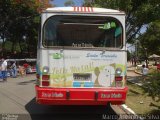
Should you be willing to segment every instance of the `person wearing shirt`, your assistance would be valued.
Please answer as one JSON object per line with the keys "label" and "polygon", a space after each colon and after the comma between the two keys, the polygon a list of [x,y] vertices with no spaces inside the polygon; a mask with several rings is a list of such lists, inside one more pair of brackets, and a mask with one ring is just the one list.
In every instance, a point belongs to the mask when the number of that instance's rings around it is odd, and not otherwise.
{"label": "person wearing shirt", "polygon": [[143,75],[147,75],[149,70],[148,69],[145,65],[141,66],[143,67],[142,72]]}
{"label": "person wearing shirt", "polygon": [[11,67],[12,71],[12,75],[15,79],[17,76],[17,69],[16,62],[14,61]]}
{"label": "person wearing shirt", "polygon": [[7,81],[7,61],[3,58],[2,58],[1,71],[3,81]]}
{"label": "person wearing shirt", "polygon": [[147,75],[149,70],[145,65],[142,65],[142,69],[143,81],[145,81]]}

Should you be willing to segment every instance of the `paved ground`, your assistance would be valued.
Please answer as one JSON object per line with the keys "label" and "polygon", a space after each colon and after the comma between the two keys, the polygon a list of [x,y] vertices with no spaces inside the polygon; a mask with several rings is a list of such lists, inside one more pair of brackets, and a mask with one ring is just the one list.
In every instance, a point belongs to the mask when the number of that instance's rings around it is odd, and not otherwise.
{"label": "paved ground", "polygon": [[113,114],[113,110],[109,107],[105,106],[52,106],[40,105],[36,103],[35,98],[35,92],[34,88],[35,84],[35,75],[27,75],[29,76],[14,78],[8,78],[8,82],[0,82],[0,120],[4,120],[8,119],[8,120],[12,119],[17,120],[16,117],[18,117],[18,120],[42,120],[48,118],[46,119],[63,120],[80,120],[84,119],[88,120],[92,119],[93,120],[98,120],[102,119],[103,115],[106,115]]}
{"label": "paved ground", "polygon": [[35,75],[31,75],[24,77],[12,78],[8,78],[8,82],[1,82],[0,85],[0,106],[4,109],[0,109],[0,113],[26,113],[25,109],[22,107],[27,103],[35,96],[34,89],[35,79]]}

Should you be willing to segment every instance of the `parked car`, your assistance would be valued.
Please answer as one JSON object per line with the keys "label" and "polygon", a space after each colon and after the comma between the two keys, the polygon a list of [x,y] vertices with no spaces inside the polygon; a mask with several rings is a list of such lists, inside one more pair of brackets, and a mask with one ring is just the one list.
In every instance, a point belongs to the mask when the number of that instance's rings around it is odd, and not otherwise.
{"label": "parked car", "polygon": [[25,67],[23,68],[25,69],[27,74],[31,73],[35,73],[36,71],[36,66],[35,68],[36,64],[36,59],[32,59],[28,58],[26,59],[7,59],[8,67],[8,71],[7,75],[10,76],[11,76],[10,68],[11,62],[16,61],[17,69],[18,74],[19,72],[19,66]]}
{"label": "parked car", "polygon": [[160,64],[157,64],[157,70],[160,70]]}
{"label": "parked car", "polygon": [[27,75],[28,74],[32,73],[36,73],[36,67],[34,66],[28,66],[26,70]]}

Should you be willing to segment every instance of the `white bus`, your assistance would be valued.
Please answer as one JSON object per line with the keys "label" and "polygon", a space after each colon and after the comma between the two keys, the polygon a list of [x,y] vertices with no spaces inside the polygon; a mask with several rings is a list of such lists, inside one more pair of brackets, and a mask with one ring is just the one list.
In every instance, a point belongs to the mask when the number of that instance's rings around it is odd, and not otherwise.
{"label": "white bus", "polygon": [[121,11],[109,9],[100,8],[82,7],[56,7],[46,9],[41,15],[41,29],[39,35],[39,40],[37,54],[37,63],[36,67],[37,71],[37,85],[35,86],[36,92],[36,99],[37,103],[41,104],[58,105],[105,105],[109,102],[113,104],[121,104],[125,102],[126,98],[126,94],[128,89],[126,85],[126,68],[127,58],[125,34],[125,13]]}

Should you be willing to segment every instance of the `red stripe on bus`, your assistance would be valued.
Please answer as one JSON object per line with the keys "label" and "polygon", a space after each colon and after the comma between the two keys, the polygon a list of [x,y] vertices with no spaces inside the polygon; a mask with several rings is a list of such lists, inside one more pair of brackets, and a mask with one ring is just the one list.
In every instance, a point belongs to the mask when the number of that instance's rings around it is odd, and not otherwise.
{"label": "red stripe on bus", "polygon": [[77,11],[79,11],[79,7],[77,7]]}
{"label": "red stripe on bus", "polygon": [[73,11],[80,12],[93,12],[94,11],[92,7],[73,7]]}
{"label": "red stripe on bus", "polygon": [[91,12],[93,12],[93,8],[91,6]]}
{"label": "red stripe on bus", "polygon": [[81,12],[84,10],[82,9],[84,8],[80,7],[81,8]]}
{"label": "red stripe on bus", "polygon": [[79,12],[93,12],[93,8],[91,7],[73,7],[74,9],[74,11]]}
{"label": "red stripe on bus", "polygon": [[86,12],[86,7],[84,7],[84,12]]}
{"label": "red stripe on bus", "polygon": [[90,11],[90,7],[87,7],[88,11],[89,13]]}

